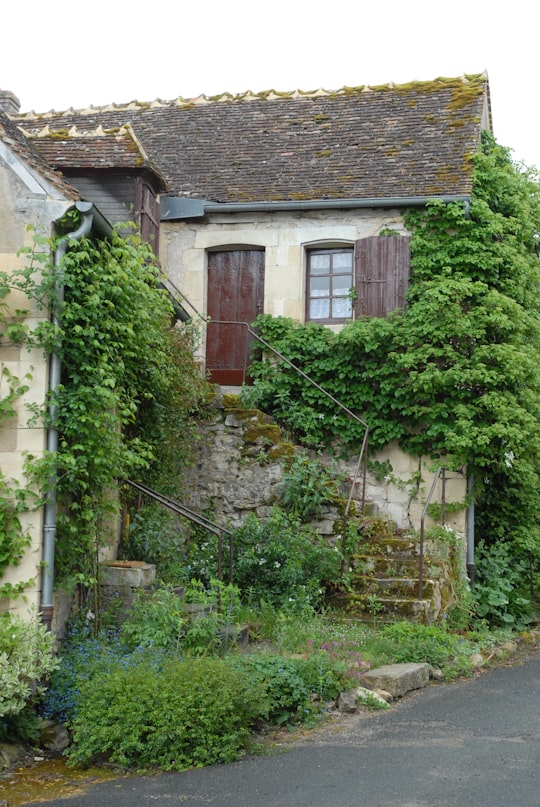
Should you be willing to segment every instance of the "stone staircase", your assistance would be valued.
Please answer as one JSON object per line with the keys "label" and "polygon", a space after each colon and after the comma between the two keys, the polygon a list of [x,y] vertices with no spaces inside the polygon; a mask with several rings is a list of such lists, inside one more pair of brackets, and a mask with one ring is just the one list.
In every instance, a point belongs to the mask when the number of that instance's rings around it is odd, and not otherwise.
{"label": "stone staircase", "polygon": [[347,605],[351,611],[361,613],[363,617],[370,614],[379,621],[402,619],[430,624],[440,619],[452,595],[452,560],[449,546],[427,541],[424,548],[422,588],[422,597],[419,598],[420,543],[417,536],[397,529],[392,523],[380,518],[362,520],[366,529],[361,530],[359,546],[350,559],[350,590],[346,597]]}
{"label": "stone staircase", "polygon": [[[279,427],[271,417],[257,410],[242,407],[238,396],[241,389],[234,387],[221,387],[213,403],[217,418],[207,424],[208,435],[200,444],[200,458],[194,467],[196,472],[191,480],[193,507],[206,507],[206,497],[211,489],[217,522],[236,525],[242,522],[248,512],[255,512],[262,517],[275,501],[279,501],[283,456],[290,456],[296,448],[284,438]],[[362,503],[353,501],[353,506],[361,539],[350,560],[349,591],[346,595],[339,593],[331,599],[367,619],[371,610],[380,609],[376,615],[379,620],[405,619],[432,624],[439,619],[452,596],[452,571],[447,547],[425,545],[422,599],[418,597],[419,543],[416,535],[397,528],[386,512],[375,505],[366,505],[371,517],[361,516]],[[332,544],[340,542],[343,505],[327,505],[312,526]],[[344,490],[345,501],[349,487]]]}

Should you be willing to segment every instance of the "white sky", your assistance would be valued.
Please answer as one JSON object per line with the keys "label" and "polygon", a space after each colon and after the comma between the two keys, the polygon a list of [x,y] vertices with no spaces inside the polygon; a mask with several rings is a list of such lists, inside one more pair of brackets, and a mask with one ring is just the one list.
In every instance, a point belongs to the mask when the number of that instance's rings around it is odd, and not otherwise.
{"label": "white sky", "polygon": [[252,0],[155,0],[149,4],[96,0],[78,3],[74,0],[11,0],[1,11],[0,88],[11,91],[21,100],[21,111],[77,108],[136,100],[145,101],[242,91],[335,89],[365,84],[398,83],[489,71],[494,130],[498,142],[513,149],[515,159],[540,168],[540,100],[538,92],[540,7],[531,0],[516,0],[504,4],[495,0],[455,0],[437,3],[433,0],[335,1],[323,5],[311,0],[276,0],[262,5]]}

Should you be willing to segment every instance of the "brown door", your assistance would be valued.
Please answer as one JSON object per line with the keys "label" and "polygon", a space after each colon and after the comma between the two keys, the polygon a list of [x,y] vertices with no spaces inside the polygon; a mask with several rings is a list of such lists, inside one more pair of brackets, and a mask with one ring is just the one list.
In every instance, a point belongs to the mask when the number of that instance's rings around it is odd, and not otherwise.
{"label": "brown door", "polygon": [[208,254],[208,315],[210,320],[207,330],[206,365],[212,382],[227,385],[239,385],[243,383],[251,349],[251,340],[248,336],[245,326],[219,323],[253,323],[257,315],[263,311],[264,283],[264,249],[212,252]]}

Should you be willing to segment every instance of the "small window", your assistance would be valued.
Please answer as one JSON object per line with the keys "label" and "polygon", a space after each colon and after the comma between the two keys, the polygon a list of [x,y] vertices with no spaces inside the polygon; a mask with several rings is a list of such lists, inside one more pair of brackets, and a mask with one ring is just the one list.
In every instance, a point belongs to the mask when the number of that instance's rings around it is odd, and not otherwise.
{"label": "small window", "polygon": [[342,321],[352,316],[352,299],[351,290],[353,286],[353,250],[349,248],[343,249],[326,249],[310,250],[307,255],[307,319],[318,321]]}

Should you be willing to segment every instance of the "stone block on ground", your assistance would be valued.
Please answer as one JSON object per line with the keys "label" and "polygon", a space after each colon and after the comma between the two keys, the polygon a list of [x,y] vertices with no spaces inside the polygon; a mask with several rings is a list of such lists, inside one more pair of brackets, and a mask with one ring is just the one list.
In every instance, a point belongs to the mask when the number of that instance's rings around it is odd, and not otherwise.
{"label": "stone block on ground", "polygon": [[154,565],[140,561],[113,561],[101,565],[101,581],[102,585],[112,587],[120,587],[143,588],[149,585],[155,580],[156,574],[156,570]]}
{"label": "stone block on ground", "polygon": [[409,691],[425,687],[429,682],[429,665],[425,663],[403,663],[383,666],[366,672],[362,678],[363,687],[373,690],[383,690],[390,693],[394,697],[401,697]]}

